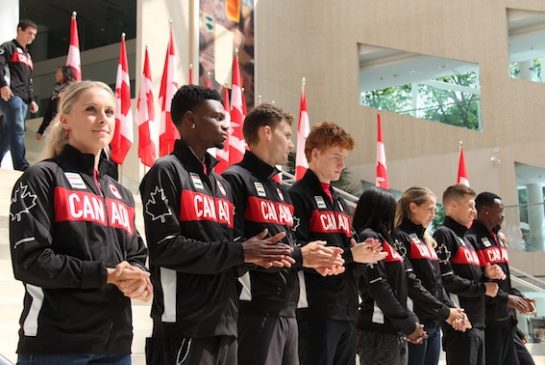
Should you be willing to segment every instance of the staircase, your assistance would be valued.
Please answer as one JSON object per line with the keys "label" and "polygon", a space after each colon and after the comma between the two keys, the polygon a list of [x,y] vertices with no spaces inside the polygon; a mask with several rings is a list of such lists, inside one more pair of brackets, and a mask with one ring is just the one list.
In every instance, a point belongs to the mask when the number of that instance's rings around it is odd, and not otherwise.
{"label": "staircase", "polygon": [[[9,219],[9,208],[12,188],[16,180],[22,173],[4,169],[0,169],[0,354],[15,363],[17,357],[15,352],[18,340],[17,332],[19,327],[18,321],[21,313],[24,291],[22,283],[14,279],[10,257],[8,225]],[[134,337],[132,348],[133,365],[145,365],[144,351],[145,347],[145,338],[151,334],[152,323],[149,316],[150,310],[150,303],[144,303],[140,301],[133,301],[132,306],[133,315]],[[144,233],[141,204],[139,198],[135,197],[137,205],[136,226],[140,232]]]}

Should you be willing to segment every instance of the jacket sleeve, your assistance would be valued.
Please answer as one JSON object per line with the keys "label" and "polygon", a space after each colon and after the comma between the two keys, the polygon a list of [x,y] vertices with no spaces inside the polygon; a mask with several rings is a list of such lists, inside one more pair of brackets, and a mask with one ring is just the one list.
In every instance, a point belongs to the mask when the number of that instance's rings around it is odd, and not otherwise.
{"label": "jacket sleeve", "polygon": [[56,254],[54,250],[51,231],[54,220],[54,207],[53,196],[55,184],[54,173],[38,166],[33,166],[25,172],[21,178],[17,181],[13,189],[10,210],[10,246],[15,279],[44,288],[54,289],[73,288],[100,288],[106,284],[107,274],[105,263],[98,261],[86,261],[67,255]]}
{"label": "jacket sleeve", "polygon": [[435,297],[424,287],[414,272],[410,258],[410,245],[407,239],[402,234],[396,233],[396,247],[401,256],[403,257],[406,268],[408,287],[408,293],[410,298],[414,301],[419,303],[419,306],[428,316],[436,318],[442,321],[447,319],[450,314],[450,308]]}
{"label": "jacket sleeve", "polygon": [[[132,265],[138,266],[143,270],[147,271],[146,265],[146,261],[148,256],[148,250],[144,243],[140,234],[136,228],[136,221],[134,217],[133,218],[132,226],[135,227],[133,236],[129,236],[126,249],[126,255],[125,260]],[[130,205],[134,208],[135,204],[134,199],[131,193],[127,191],[127,193],[129,196],[129,201]]]}
{"label": "jacket sleeve", "polygon": [[[294,207],[294,211],[292,232],[296,246],[292,255],[292,256],[296,261],[295,267],[303,267],[303,257],[301,248],[310,242],[310,236],[308,224],[311,217],[311,210],[305,203],[304,199],[299,192],[291,188],[289,191],[290,198]],[[315,270],[306,268],[306,271],[318,274]]]}
{"label": "jacket sleeve", "polygon": [[233,173],[226,172],[222,174],[223,178],[227,180],[231,188],[233,197],[233,204],[235,208],[234,221],[234,233],[235,241],[239,241],[241,242],[245,241],[249,237],[245,237],[244,233],[245,229],[245,219],[244,215],[246,210],[247,200],[248,194],[241,176]]}
{"label": "jacket sleeve", "polygon": [[0,46],[0,88],[5,86],[9,86],[5,78],[5,68],[8,63],[8,60],[10,56],[10,50],[9,43],[5,43],[1,45]]}
{"label": "jacket sleeve", "polygon": [[[400,304],[388,282],[388,278],[385,269],[384,263],[381,261],[374,264],[368,264],[360,265],[360,270],[363,278],[369,291],[369,295],[373,298],[378,306],[396,329],[407,335],[412,333],[416,328],[416,316],[410,315],[410,311],[404,306]],[[362,240],[369,238],[378,238],[378,236],[363,232],[358,235]]]}
{"label": "jacket sleeve", "polygon": [[44,111],[44,113],[42,121],[38,130],[37,133],[42,134],[43,134],[50,124],[53,118],[54,112],[54,108],[56,112],[57,105],[57,101],[50,98],[48,103]]}
{"label": "jacket sleeve", "polygon": [[442,275],[442,279],[444,286],[447,291],[462,297],[478,297],[484,294],[485,290],[484,284],[482,282],[468,279],[455,274],[450,261],[450,259],[457,254],[457,245],[453,244],[452,239],[456,239],[443,229],[437,229],[434,234],[433,237],[438,244],[436,252],[438,256]]}
{"label": "jacket sleeve", "polygon": [[244,260],[242,245],[236,242],[230,242],[219,237],[214,241],[207,242],[187,237],[183,231],[178,220],[179,212],[181,208],[181,189],[182,183],[178,177],[178,173],[171,163],[156,163],[143,179],[140,189],[144,213],[144,221],[149,252],[150,264],[182,272],[198,274],[215,274],[242,264]]}

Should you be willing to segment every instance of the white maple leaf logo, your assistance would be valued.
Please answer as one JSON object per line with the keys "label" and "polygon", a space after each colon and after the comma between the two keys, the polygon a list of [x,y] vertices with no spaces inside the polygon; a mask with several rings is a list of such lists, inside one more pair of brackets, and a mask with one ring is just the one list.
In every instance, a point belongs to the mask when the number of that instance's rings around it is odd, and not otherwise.
{"label": "white maple leaf logo", "polygon": [[436,251],[440,259],[439,262],[443,264],[447,264],[449,261],[451,257],[451,253],[448,249],[446,245],[444,243],[440,245],[439,244],[437,251]]}
{"label": "white maple leaf logo", "polygon": [[154,191],[150,193],[150,197],[145,206],[145,213],[151,217],[152,221],[158,220],[162,223],[164,223],[166,219],[165,217],[172,214],[168,205],[168,200],[165,195],[163,190],[156,186]]}
{"label": "white maple leaf logo", "polygon": [[407,250],[404,244],[399,241],[400,240],[395,240],[394,246],[398,253],[404,258],[405,258],[407,254]]}
{"label": "white maple leaf logo", "polygon": [[22,214],[29,213],[30,209],[37,205],[36,204],[37,196],[29,190],[28,185],[24,185],[21,181],[18,188],[14,191],[14,198],[11,199],[12,205],[17,203],[19,201],[17,205],[19,207],[19,211],[15,213],[10,212],[10,217],[12,221],[16,220],[20,223]]}

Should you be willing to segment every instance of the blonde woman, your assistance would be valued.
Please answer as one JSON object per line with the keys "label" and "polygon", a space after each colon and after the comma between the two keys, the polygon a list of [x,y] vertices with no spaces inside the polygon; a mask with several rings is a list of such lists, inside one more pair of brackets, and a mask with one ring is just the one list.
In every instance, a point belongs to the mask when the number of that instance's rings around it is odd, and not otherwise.
{"label": "blonde woman", "polygon": [[[440,324],[445,321],[450,324],[456,329],[463,330],[470,326],[466,316],[461,309],[455,307],[447,296],[441,281],[441,273],[433,239],[427,229],[435,216],[436,198],[432,191],[425,187],[413,186],[404,192],[396,207],[395,228],[396,249],[404,257],[408,268],[409,296],[413,301],[414,305],[412,309],[422,323],[428,336],[421,344],[409,344],[409,365],[438,365],[441,344],[440,333]],[[421,281],[421,285],[411,285],[411,281]]]}
{"label": "blonde woman", "polygon": [[18,364],[87,364],[91,363],[130,364],[132,333],[130,298],[149,299],[152,289],[144,264],[147,256],[147,250],[134,226],[134,201],[131,193],[115,181],[102,173],[100,154],[109,144],[113,136],[115,99],[109,87],[101,82],[84,81],[69,85],[61,97],[59,108],[46,142],[44,160],[30,167],[16,183],[13,189],[10,211],[10,230],[11,252],[15,278],[23,282],[25,288],[24,307],[20,320],[18,355]]}

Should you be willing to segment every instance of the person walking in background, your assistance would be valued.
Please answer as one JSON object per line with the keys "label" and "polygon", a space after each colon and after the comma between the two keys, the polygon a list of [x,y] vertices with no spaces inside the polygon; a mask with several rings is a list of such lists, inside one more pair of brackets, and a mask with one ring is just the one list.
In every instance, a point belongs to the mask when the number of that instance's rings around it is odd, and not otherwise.
{"label": "person walking in background", "polygon": [[21,315],[18,348],[18,364],[89,364],[104,363],[122,365],[130,364],[132,337],[131,299],[150,300],[152,288],[145,265],[148,252],[135,227],[135,203],[131,193],[104,173],[100,157],[102,150],[107,147],[113,136],[115,100],[111,89],[102,82],[84,81],[71,84],[63,94],[57,115],[45,144],[45,159],[28,168],[16,182],[12,194],[9,223],[11,256],[15,278],[23,282],[25,288],[24,307]]}
{"label": "person walking in background", "polygon": [[360,240],[371,238],[380,241],[383,252],[388,253],[385,259],[374,264],[361,265],[356,271],[362,274],[359,280],[359,285],[361,300],[357,323],[358,331],[358,341],[357,350],[361,365],[406,365],[408,358],[407,341],[417,344],[422,342],[427,336],[416,315],[407,307],[408,283],[404,260],[398,253],[393,244],[394,222],[396,203],[394,195],[390,192],[380,188],[372,187],[362,194],[357,204],[353,220],[353,227]]}
{"label": "person walking in background", "polygon": [[25,157],[26,152],[24,143],[25,131],[25,119],[29,108],[31,113],[38,112],[38,105],[34,99],[31,75],[33,68],[32,60],[27,48],[35,39],[37,32],[37,24],[30,20],[24,19],[18,23],[16,38],[0,45],[0,108],[4,117],[4,121],[0,135],[0,162],[10,150],[14,169],[24,171],[30,166]]}
{"label": "person walking in background", "polygon": [[[438,365],[441,345],[440,323],[445,321],[455,329],[463,331],[471,326],[462,309],[455,307],[448,297],[443,287],[439,262],[435,249],[435,242],[427,231],[427,227],[431,224],[435,216],[436,198],[432,191],[425,187],[413,186],[406,190],[397,204],[395,223],[396,228],[395,232],[396,246],[399,252],[407,261],[412,270],[409,274],[409,295],[413,301],[415,313],[423,324],[428,336],[420,345],[409,344],[409,365]],[[410,284],[415,280],[421,281],[422,286],[414,286]]]}
{"label": "person walking in background", "polygon": [[64,90],[71,82],[75,81],[75,76],[72,67],[64,65],[57,68],[55,74],[55,79],[56,83],[54,87],[48,103],[44,111],[43,119],[41,124],[35,136],[36,140],[41,140],[44,133],[57,113],[57,108],[59,100],[60,95]]}

